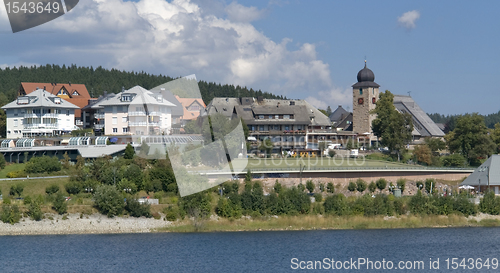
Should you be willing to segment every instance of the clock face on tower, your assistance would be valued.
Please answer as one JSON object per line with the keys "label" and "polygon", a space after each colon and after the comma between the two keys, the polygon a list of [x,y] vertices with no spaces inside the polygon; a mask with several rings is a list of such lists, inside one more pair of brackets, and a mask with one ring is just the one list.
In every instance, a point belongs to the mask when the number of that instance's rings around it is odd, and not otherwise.
{"label": "clock face on tower", "polygon": [[358,104],[362,105],[364,103],[364,99],[363,98],[359,98],[358,100]]}
{"label": "clock face on tower", "polygon": [[372,103],[375,104],[376,102],[376,98],[374,96],[372,99]]}

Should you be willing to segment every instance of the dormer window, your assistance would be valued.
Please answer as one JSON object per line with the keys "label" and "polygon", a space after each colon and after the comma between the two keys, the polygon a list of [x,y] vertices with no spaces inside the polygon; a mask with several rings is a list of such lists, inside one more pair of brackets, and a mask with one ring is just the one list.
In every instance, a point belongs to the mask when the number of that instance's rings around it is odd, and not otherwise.
{"label": "dormer window", "polygon": [[58,95],[67,95],[67,93],[65,89],[63,88],[61,88],[57,94]]}
{"label": "dormer window", "polygon": [[61,98],[56,97],[55,99],[54,97],[54,103],[57,104],[61,104]]}
{"label": "dormer window", "polygon": [[75,91],[71,94],[74,96],[78,96],[80,94],[76,91]]}
{"label": "dormer window", "polygon": [[17,102],[17,104],[29,104],[29,98],[27,97],[18,97]]}
{"label": "dormer window", "polygon": [[129,95],[122,95],[121,97],[121,101],[124,102],[132,101],[131,100],[131,96]]}

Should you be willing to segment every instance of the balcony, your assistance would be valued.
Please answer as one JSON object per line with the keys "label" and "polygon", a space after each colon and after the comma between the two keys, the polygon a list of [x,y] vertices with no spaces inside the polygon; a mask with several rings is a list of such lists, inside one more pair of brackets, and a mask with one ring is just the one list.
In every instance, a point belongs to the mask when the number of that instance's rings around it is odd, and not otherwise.
{"label": "balcony", "polygon": [[104,128],[104,124],[94,124],[94,129],[103,129]]}
{"label": "balcony", "polygon": [[103,113],[95,113],[94,116],[95,119],[103,119],[105,118],[105,114]]}
{"label": "balcony", "polygon": [[25,115],[24,113],[24,118],[58,118],[58,114],[52,113],[39,114],[31,113],[26,113]]}
{"label": "balcony", "polygon": [[160,126],[160,122],[148,122],[150,123],[146,122],[129,122],[129,126]]}
{"label": "balcony", "polygon": [[306,133],[306,131],[302,130],[270,130],[266,131],[250,131],[250,134],[253,135],[305,135]]}
{"label": "balcony", "polygon": [[136,111],[132,112],[128,112],[128,116],[146,116],[146,112],[142,111]]}
{"label": "balcony", "polygon": [[52,123],[54,124],[23,124],[23,127],[26,129],[56,129],[58,128],[58,124],[56,123]]}
{"label": "balcony", "polygon": [[308,132],[311,133],[320,133],[318,134],[325,133],[337,133],[337,130],[335,129],[308,129]]}

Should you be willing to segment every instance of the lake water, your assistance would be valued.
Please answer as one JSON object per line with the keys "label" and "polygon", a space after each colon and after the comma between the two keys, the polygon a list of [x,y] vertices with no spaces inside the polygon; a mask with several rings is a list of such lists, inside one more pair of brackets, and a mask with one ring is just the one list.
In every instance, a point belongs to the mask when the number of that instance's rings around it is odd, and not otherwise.
{"label": "lake water", "polygon": [[[402,265],[405,272],[500,272],[500,265],[494,270],[495,259],[500,259],[500,228],[445,228],[439,229],[356,230],[253,232],[198,233],[182,233],[95,235],[17,236],[0,236],[0,256],[2,261],[0,272],[283,272],[302,271],[293,269],[307,266],[307,261],[316,261],[316,269],[331,271],[331,260],[337,272],[388,272],[390,264],[395,272],[403,270],[397,268]],[[439,266],[439,270],[430,268],[431,261],[434,267]],[[421,269],[407,269],[418,266],[420,261]],[[484,265],[479,271],[475,268],[480,265]],[[485,267],[488,258],[489,270]],[[467,258],[461,266],[462,258]],[[351,263],[351,259],[357,263]]]}

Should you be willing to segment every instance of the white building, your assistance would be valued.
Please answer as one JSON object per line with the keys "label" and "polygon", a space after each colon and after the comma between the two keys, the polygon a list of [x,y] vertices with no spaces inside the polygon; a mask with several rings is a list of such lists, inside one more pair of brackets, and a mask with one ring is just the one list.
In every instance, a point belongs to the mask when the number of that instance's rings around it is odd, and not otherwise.
{"label": "white building", "polygon": [[74,117],[75,109],[79,109],[79,107],[64,100],[42,89],[38,89],[25,96],[20,96],[14,101],[7,104],[2,107],[6,114],[7,134],[7,138],[15,138],[41,136],[52,136],[66,133],[79,128],[74,125]]}
{"label": "white building", "polygon": [[91,109],[95,110],[94,117],[98,122],[93,127],[99,129],[104,128],[104,135],[153,135],[170,134],[172,121],[171,116],[171,110],[176,105],[164,99],[160,93],[155,93],[138,86],[132,88],[115,95],[107,96],[92,105]]}

